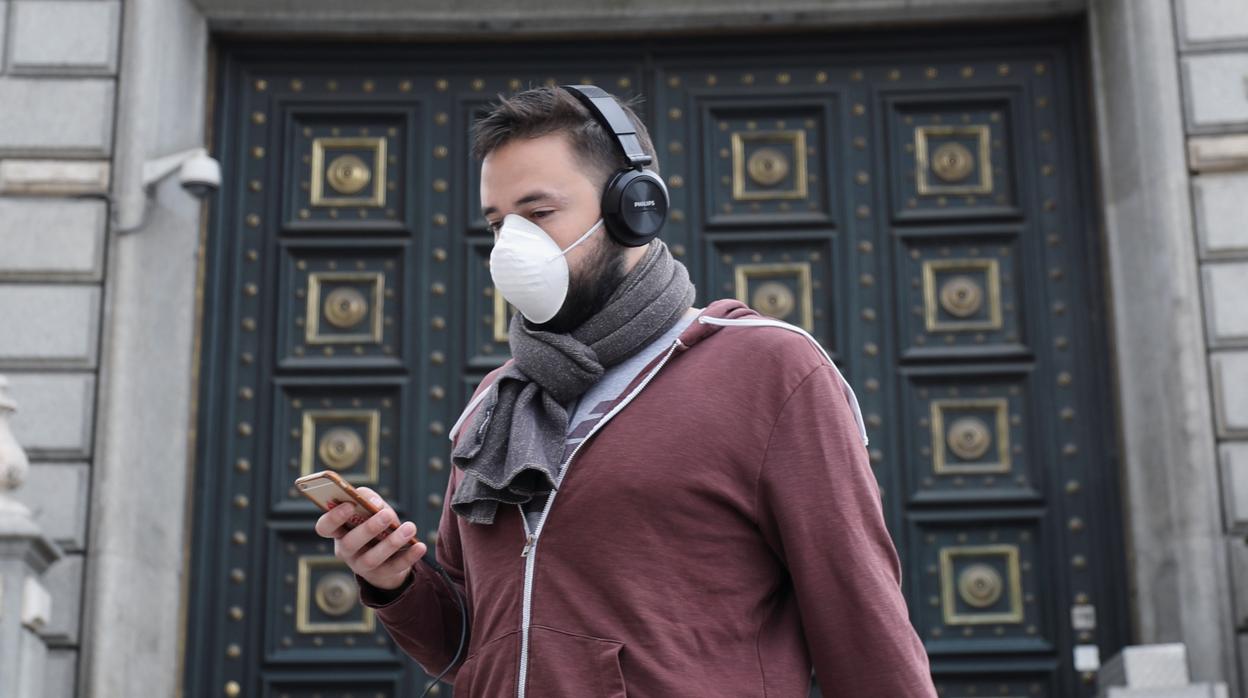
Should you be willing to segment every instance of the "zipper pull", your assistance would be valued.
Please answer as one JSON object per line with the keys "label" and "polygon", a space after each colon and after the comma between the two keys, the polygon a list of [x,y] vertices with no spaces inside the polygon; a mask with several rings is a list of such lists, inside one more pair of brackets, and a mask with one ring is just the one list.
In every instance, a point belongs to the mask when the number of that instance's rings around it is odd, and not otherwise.
{"label": "zipper pull", "polygon": [[528,556],[536,541],[536,536],[533,534],[528,534],[521,556],[523,558]]}

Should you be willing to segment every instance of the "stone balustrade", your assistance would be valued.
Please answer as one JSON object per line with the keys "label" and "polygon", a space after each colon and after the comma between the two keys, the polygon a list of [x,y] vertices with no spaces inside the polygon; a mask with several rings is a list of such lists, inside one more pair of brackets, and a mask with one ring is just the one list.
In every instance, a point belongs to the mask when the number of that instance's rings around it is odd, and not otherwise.
{"label": "stone balustrade", "polygon": [[49,566],[61,557],[60,549],[46,537],[35,522],[29,509],[15,497],[15,493],[23,484],[29,471],[27,456],[10,429],[10,417],[18,407],[8,392],[8,380],[0,374],[0,696],[19,698],[43,698],[48,649],[41,632],[51,618],[51,595],[42,582],[42,576]]}

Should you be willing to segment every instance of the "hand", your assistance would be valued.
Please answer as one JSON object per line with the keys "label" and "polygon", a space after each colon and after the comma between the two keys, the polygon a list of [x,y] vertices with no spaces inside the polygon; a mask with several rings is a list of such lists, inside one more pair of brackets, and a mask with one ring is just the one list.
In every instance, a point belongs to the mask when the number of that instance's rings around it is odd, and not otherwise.
{"label": "hand", "polygon": [[344,527],[354,513],[355,506],[337,506],[322,515],[316,522],[315,530],[318,535],[335,540],[335,556],[347,564],[353,572],[378,589],[393,590],[403,585],[411,573],[413,565],[427,552],[427,546],[418,540],[409,548],[405,544],[414,538],[417,530],[414,522],[403,522],[395,531],[378,541],[377,537],[388,529],[389,525],[398,522],[397,514],[381,497],[368,487],[361,487],[356,490],[367,500],[381,508],[379,512],[352,529]]}

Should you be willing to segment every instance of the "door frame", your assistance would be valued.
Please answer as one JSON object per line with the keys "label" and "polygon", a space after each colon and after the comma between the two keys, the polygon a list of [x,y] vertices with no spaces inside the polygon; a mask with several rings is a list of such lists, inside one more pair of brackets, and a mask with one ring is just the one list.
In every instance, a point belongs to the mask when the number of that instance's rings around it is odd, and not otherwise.
{"label": "door frame", "polygon": [[[1103,269],[1095,202],[1085,193],[1091,190],[1091,150],[1081,126],[1091,120],[1086,108],[1081,26],[1070,22],[1028,26],[950,28],[938,36],[916,29],[847,34],[788,34],[782,37],[752,35],[690,38],[675,50],[655,40],[636,42],[636,51],[676,62],[728,55],[747,40],[775,50],[757,61],[759,71],[772,63],[814,52],[834,54],[834,59],[872,65],[903,55],[911,60],[926,47],[944,50],[942,61],[1004,56],[1019,46],[1061,47],[1066,64],[1058,64],[1073,102],[1060,121],[1069,128],[1077,161],[1059,161],[1059,171],[1074,173],[1062,186],[1062,201],[1077,201],[1083,235],[1072,235],[1072,256],[1085,262],[1080,279],[1094,286],[1103,282]],[[396,64],[484,62],[476,44],[381,45],[371,46],[300,43],[278,44],[241,41],[219,43],[221,76],[214,119],[219,126],[214,148],[227,175],[237,171],[247,159],[233,130],[240,117],[234,99],[250,85],[252,66],[283,66],[326,61],[362,70]],[[240,196],[218,197],[209,226],[205,298],[203,315],[205,350],[203,354],[199,433],[229,435],[236,425],[223,422],[224,406],[234,399],[221,378],[236,369],[222,328],[237,326],[230,285],[232,233],[239,218],[234,207]],[[1128,613],[1124,600],[1111,592],[1125,586],[1125,558],[1107,551],[1122,551],[1114,449],[1103,442],[1104,428],[1079,435],[1083,449],[1106,456],[1101,470],[1080,478],[1084,497],[1111,503],[1087,533],[1099,555],[1090,592],[1101,604],[1116,604],[1117,608],[1100,608],[1096,642],[1113,650],[1126,642]],[[1093,300],[1071,339],[1086,351],[1079,356],[1079,405],[1100,407],[1096,416],[1083,415],[1097,424],[1114,424],[1113,407],[1097,397],[1107,395],[1112,367],[1107,335],[1096,328],[1107,309]],[[621,41],[548,43],[513,42],[505,52],[490,49],[494,61],[509,55],[518,61],[558,62],[560,56],[589,64],[618,61]],[[192,593],[218,589],[222,575],[209,555],[198,555],[191,563]],[[235,492],[222,490],[214,472],[201,468],[194,484],[200,501],[227,501]],[[196,462],[218,464],[218,471],[229,468],[216,439],[201,440]],[[1077,642],[1063,618],[1065,609],[1055,608],[1053,636],[1062,648]],[[896,501],[891,504],[893,531],[898,547],[905,549],[909,526]],[[209,682],[214,661],[188,667],[187,687],[196,687]],[[187,644],[191,656],[217,656],[223,643],[196,638]],[[188,609],[191,625],[203,628],[217,606],[206,604]],[[195,531],[206,531],[215,524],[219,508],[199,507]],[[256,385],[256,413],[273,414],[269,389]],[[1045,501],[1051,516],[1062,508],[1051,485]],[[1059,574],[1060,558],[1045,558],[1049,574]],[[947,672],[957,663],[939,656],[932,662]],[[890,408],[895,416],[901,413],[901,386]],[[261,590],[252,590],[250,608],[261,608]],[[457,160],[451,170],[461,176],[467,163]],[[885,198],[888,184],[882,182],[873,197]],[[648,95],[646,110],[653,111],[659,98]],[[885,371],[900,369],[902,364],[886,361]],[[975,47],[948,53],[949,45]],[[199,549],[207,542],[195,537],[192,548]],[[259,637],[250,638],[251,647],[262,647]],[[461,308],[464,299],[452,299],[452,307]],[[464,240],[455,230],[452,245]],[[268,318],[274,309],[265,308],[260,315]],[[690,245],[701,245],[703,240],[690,238]],[[468,177],[454,176],[456,182],[470,181]],[[885,382],[905,380],[895,374]],[[896,469],[904,466],[896,455]]]}

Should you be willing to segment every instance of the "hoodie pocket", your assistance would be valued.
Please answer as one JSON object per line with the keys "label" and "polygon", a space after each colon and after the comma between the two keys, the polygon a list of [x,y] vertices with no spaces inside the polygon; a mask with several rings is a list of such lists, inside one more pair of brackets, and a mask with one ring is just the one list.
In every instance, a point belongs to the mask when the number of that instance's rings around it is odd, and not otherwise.
{"label": "hoodie pocket", "polygon": [[492,698],[517,694],[516,684],[519,656],[520,631],[511,631],[485,643],[466,658],[457,671],[453,682],[455,698]]}
{"label": "hoodie pocket", "polygon": [[627,692],[621,665],[622,642],[571,633],[543,626],[533,625],[530,633],[528,681],[527,694],[533,696],[592,696],[596,698],[626,698]]}

